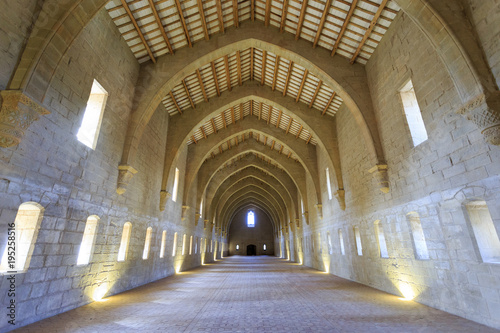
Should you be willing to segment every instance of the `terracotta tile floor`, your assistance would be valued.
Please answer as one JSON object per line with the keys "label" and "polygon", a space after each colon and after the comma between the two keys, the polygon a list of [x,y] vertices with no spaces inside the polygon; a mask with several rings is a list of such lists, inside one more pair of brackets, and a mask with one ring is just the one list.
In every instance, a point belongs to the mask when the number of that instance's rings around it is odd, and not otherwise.
{"label": "terracotta tile floor", "polygon": [[272,257],[236,257],[226,258],[222,261],[152,283],[109,298],[104,302],[96,302],[24,327],[15,332],[259,332],[476,332],[499,332],[475,323],[414,302],[401,301],[397,297],[359,284],[297,265]]}

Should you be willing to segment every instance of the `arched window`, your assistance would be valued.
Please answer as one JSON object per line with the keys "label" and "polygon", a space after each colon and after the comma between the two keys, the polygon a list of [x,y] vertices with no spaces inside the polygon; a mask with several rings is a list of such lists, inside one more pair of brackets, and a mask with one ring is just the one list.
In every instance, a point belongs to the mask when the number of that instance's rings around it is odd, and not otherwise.
{"label": "arched window", "polygon": [[193,236],[190,236],[189,247],[189,255],[192,255],[193,243]]}
{"label": "arched window", "polygon": [[176,232],[175,231],[173,245],[172,256],[175,256],[176,254],[177,247],[177,243],[178,233]]}
{"label": "arched window", "polygon": [[143,260],[149,259],[148,258],[151,244],[152,232],[152,227],[148,227],[146,233],[145,243],[143,253]]}
{"label": "arched window", "polygon": [[166,242],[167,231],[165,230],[163,230],[162,235],[160,251],[160,258],[164,258]]}
{"label": "arched window", "polygon": [[183,235],[182,244],[182,255],[185,255],[186,253],[186,247],[187,235],[185,234]]}
{"label": "arched window", "polygon": [[81,126],[77,134],[78,140],[90,148],[95,149],[96,146],[102,119],[103,113],[108,95],[105,89],[94,79],[92,86],[91,91],[83,117]]}
{"label": "arched window", "polygon": [[99,220],[99,216],[93,215],[88,217],[83,235],[82,241],[80,246],[79,253],[77,260],[77,265],[85,265],[89,263],[92,254],[93,248],[95,241],[95,237],[97,233],[97,228]]}
{"label": "arched window", "polygon": [[327,238],[328,248],[328,252],[330,255],[333,254],[333,250],[331,238],[330,232],[327,232]]}
{"label": "arched window", "polygon": [[470,220],[474,237],[483,262],[500,263],[500,241],[487,205],[485,201],[475,201],[467,204],[466,206]]}
{"label": "arched window", "polygon": [[175,170],[175,176],[172,194],[172,199],[175,203],[177,199],[178,190],[179,180],[179,170],[177,167]]}
{"label": "arched window", "polygon": [[236,247],[236,250],[239,250],[239,245],[237,243]]}
{"label": "arched window", "polygon": [[338,229],[339,242],[341,251],[342,256],[343,255],[345,255],[345,251],[344,242],[343,236],[342,229]]}
{"label": "arched window", "polygon": [[129,221],[124,224],[121,241],[118,254],[118,261],[125,261],[127,257],[128,249],[130,240],[132,224]]}
{"label": "arched window", "polygon": [[360,234],[359,227],[356,226],[353,228],[354,232],[356,248],[358,256],[362,256],[363,255],[361,239]]}
{"label": "arched window", "polygon": [[1,262],[1,267],[0,271],[13,271],[22,272],[28,269],[40,226],[43,216],[44,208],[36,202],[27,202],[20,205],[14,222],[8,223],[8,231],[7,244]]}
{"label": "arched window", "polygon": [[424,233],[418,213],[415,212],[411,212],[407,214],[408,221],[409,220],[412,237],[414,248],[416,255],[416,259],[424,260],[429,259],[429,255],[425,237]]}
{"label": "arched window", "polygon": [[381,258],[388,258],[388,253],[383,227],[380,222],[380,220],[378,220],[374,222],[375,232],[379,248],[379,253]]}
{"label": "arched window", "polygon": [[247,214],[247,226],[250,227],[255,227],[255,218],[254,213],[253,211],[249,211]]}
{"label": "arched window", "polygon": [[263,246],[263,250],[266,251],[267,249],[267,247],[265,243]]}

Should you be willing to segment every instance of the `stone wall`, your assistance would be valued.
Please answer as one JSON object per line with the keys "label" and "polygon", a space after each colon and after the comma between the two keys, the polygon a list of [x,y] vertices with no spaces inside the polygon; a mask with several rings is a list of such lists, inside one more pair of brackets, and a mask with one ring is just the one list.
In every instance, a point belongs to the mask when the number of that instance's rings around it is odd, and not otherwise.
{"label": "stone wall", "polygon": [[[214,237],[199,224],[196,230],[192,219],[181,224],[182,199],[168,201],[164,212],[159,211],[159,194],[164,161],[168,116],[161,106],[153,116],[142,138],[135,167],[139,172],[133,179],[127,192],[121,196],[116,195],[116,184],[123,145],[130,115],[139,66],[106,11],[102,10],[90,23],[76,40],[60,64],[44,102],[51,114],[43,117],[30,127],[20,145],[0,150],[0,195],[2,199],[0,207],[0,233],[6,234],[7,221],[14,221],[19,205],[24,202],[33,201],[43,205],[45,211],[29,268],[25,273],[16,274],[17,327],[57,314],[93,301],[97,291],[111,295],[174,274],[175,270],[187,269],[199,265],[202,257],[199,243],[193,246],[192,255],[181,253],[183,235],[197,239]],[[109,94],[104,112],[99,138],[95,150],[86,147],[76,139],[94,78],[98,81]],[[86,222],[89,215],[100,216],[92,258],[90,264],[77,266],[76,261]],[[27,27],[19,28],[18,35],[10,40],[17,45],[1,49],[2,67],[6,58],[8,72],[1,74],[9,76],[13,70],[8,66],[18,57]],[[120,262],[116,260],[125,221],[133,224],[127,260]],[[18,14],[16,5],[1,14],[13,17],[18,22],[29,22],[30,13]],[[142,258],[147,227],[152,227],[152,240],[148,260]],[[6,305],[9,300],[7,279],[2,279],[0,302]],[[159,258],[163,230],[167,231],[165,257]],[[184,171],[187,153],[185,148],[176,164],[180,170]],[[178,233],[176,257],[172,256],[174,232]],[[184,174],[181,172],[178,198],[182,198]],[[1,321],[0,332],[10,328],[6,321]],[[6,239],[1,239],[0,250],[3,254]],[[35,5],[24,4],[26,12]],[[2,75],[1,87],[6,86]],[[208,255],[205,261],[212,261]]]}
{"label": "stone wall", "polygon": [[[498,233],[500,229],[499,161],[500,151],[497,147],[486,145],[477,127],[456,113],[459,99],[448,72],[426,38],[408,17],[400,13],[367,65],[366,69],[384,151],[389,170],[390,192],[385,194],[380,191],[368,170],[372,167],[353,116],[344,108],[337,115],[337,126],[347,208],[342,212],[334,200],[329,200],[324,175],[325,167],[333,168],[325,161],[324,154],[319,154],[319,169],[323,191],[324,220],[303,229],[305,245],[320,235],[322,244],[321,251],[316,246],[313,255],[311,243],[306,248],[304,264],[399,295],[415,297],[416,301],[495,327],[500,328],[500,264],[482,262],[464,205],[473,200],[486,200]],[[413,145],[398,91],[408,79],[412,80],[429,139],[418,146]],[[410,212],[418,212],[430,259],[418,259],[410,225]],[[479,28],[481,40],[490,45],[488,53],[494,74],[498,69],[494,62],[495,45],[494,31],[486,33]],[[387,244],[388,258],[381,258],[378,239],[375,233],[374,221],[379,221]],[[359,228],[363,255],[357,255],[354,226]],[[328,246],[327,233],[331,234],[333,254],[325,257],[324,253]],[[346,255],[341,255],[338,229],[342,229]],[[483,15],[489,12],[483,8]]]}
{"label": "stone wall", "polygon": [[[255,227],[251,228],[247,227],[247,209],[243,209],[234,216],[228,232],[229,255],[247,255],[247,245],[251,244],[256,245],[256,255],[274,255],[275,246],[272,223],[267,215],[260,209],[254,209],[255,217]],[[266,251],[263,250],[264,243],[266,246]],[[236,249],[236,245],[239,245],[239,250]]]}

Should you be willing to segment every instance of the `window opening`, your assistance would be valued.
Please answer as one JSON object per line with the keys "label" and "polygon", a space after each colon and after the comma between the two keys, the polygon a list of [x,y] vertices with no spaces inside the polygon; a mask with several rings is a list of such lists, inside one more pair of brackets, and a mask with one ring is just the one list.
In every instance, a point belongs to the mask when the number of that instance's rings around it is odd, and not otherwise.
{"label": "window opening", "polygon": [[254,213],[253,211],[249,211],[247,215],[247,226],[250,227],[255,227],[255,220]]}
{"label": "window opening", "polygon": [[409,80],[403,87],[400,91],[400,94],[403,106],[413,143],[414,146],[417,146],[428,139],[428,137],[424,122],[422,116],[414,90],[414,88],[411,80]]}
{"label": "window opening", "polygon": [[475,201],[467,204],[466,206],[470,219],[470,221],[475,239],[477,245],[483,262],[500,263],[500,241],[488,208],[485,201]]}
{"label": "window opening", "polygon": [[379,249],[379,254],[381,258],[388,258],[388,252],[384,233],[382,223],[381,225],[380,220],[378,220],[374,222],[374,224],[375,232]]}
{"label": "window opening", "polygon": [[179,170],[177,167],[175,170],[175,176],[173,188],[173,189],[172,199],[175,203],[177,199],[178,190],[179,180]]}
{"label": "window opening", "polygon": [[341,252],[342,255],[345,255],[345,251],[344,242],[343,236],[342,229],[338,229],[339,240]]}
{"label": "window opening", "polygon": [[83,117],[81,126],[78,131],[77,137],[80,142],[93,149],[95,149],[102,120],[103,113],[108,95],[107,91],[100,85],[98,81],[94,79],[92,86],[91,91]]}
{"label": "window opening", "polygon": [[167,231],[165,230],[163,230],[162,235],[160,251],[160,258],[164,258],[166,242]]}
{"label": "window opening", "polygon": [[332,192],[330,178],[329,172],[329,168],[326,168],[326,178],[328,194],[329,200],[332,200]]}
{"label": "window opening", "polygon": [[77,265],[85,265],[89,263],[94,245],[97,227],[99,221],[99,217],[95,215],[91,215],[93,216],[88,217],[86,222],[81,244],[80,246],[79,253],[77,260]]}
{"label": "window opening", "polygon": [[426,243],[425,237],[418,213],[414,212],[407,213],[407,215],[410,225],[410,229],[411,231],[414,248],[416,254],[416,258],[422,260],[429,259],[429,255]]}
{"label": "window opening", "polygon": [[129,244],[131,233],[132,224],[130,222],[126,222],[123,227],[122,236],[119,249],[118,256],[118,261],[125,261],[127,257],[127,255]]}
{"label": "window opening", "polygon": [[150,248],[152,235],[152,227],[148,227],[146,233],[145,243],[143,253],[143,257],[142,255],[143,260],[144,260],[148,259],[149,255]]}

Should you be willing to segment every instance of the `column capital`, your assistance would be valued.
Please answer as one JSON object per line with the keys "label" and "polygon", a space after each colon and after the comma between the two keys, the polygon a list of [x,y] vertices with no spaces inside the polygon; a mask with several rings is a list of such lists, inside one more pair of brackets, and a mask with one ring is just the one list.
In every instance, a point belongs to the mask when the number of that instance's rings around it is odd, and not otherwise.
{"label": "column capital", "polygon": [[118,168],[118,175],[117,188],[116,192],[120,195],[126,192],[129,183],[133,176],[138,172],[136,169],[129,165],[119,165]]}
{"label": "column capital", "polygon": [[483,135],[486,142],[493,145],[500,145],[500,91],[495,91],[497,92],[486,94],[481,94],[471,99],[456,112],[462,115],[475,124],[479,129]]}

